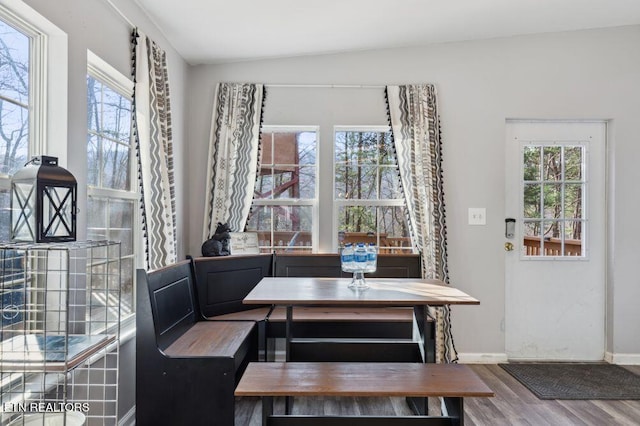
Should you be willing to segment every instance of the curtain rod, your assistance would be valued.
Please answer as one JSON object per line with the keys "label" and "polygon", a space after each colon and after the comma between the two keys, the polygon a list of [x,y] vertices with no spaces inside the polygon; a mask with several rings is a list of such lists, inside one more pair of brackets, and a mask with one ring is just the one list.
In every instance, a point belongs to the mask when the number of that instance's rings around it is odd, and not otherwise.
{"label": "curtain rod", "polygon": [[114,11],[125,21],[133,28],[134,28],[138,27],[118,8],[118,7],[113,4],[112,0],[105,0],[107,4],[109,4]]}
{"label": "curtain rod", "polygon": [[332,84],[268,84],[264,84],[265,87],[274,88],[351,88],[374,89],[383,89],[387,86],[381,85],[354,85]]}

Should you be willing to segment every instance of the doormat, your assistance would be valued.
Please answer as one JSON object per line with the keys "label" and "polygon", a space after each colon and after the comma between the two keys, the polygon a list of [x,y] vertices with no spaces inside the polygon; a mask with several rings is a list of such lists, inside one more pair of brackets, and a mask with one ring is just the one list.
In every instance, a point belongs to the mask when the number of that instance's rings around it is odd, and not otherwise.
{"label": "doormat", "polygon": [[640,376],[618,365],[606,364],[578,363],[513,363],[499,365],[526,387],[540,399],[595,400],[599,399],[618,400],[640,400]]}

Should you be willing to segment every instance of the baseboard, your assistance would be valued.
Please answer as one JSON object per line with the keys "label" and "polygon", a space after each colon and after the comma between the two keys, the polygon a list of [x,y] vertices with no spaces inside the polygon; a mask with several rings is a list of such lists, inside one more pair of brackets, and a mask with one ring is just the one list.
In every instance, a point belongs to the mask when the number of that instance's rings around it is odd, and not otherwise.
{"label": "baseboard", "polygon": [[135,405],[118,421],[118,426],[134,426],[135,424]]}
{"label": "baseboard", "polygon": [[606,361],[612,364],[625,365],[640,365],[640,354],[621,354],[617,353],[605,352],[605,361]]}
{"label": "baseboard", "polygon": [[508,361],[506,353],[458,353],[458,362],[462,364],[492,364],[505,363]]}

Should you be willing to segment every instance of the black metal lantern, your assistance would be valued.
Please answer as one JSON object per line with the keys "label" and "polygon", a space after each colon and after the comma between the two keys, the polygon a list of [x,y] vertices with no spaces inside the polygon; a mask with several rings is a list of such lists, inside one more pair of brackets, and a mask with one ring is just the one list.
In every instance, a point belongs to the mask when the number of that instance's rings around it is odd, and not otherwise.
{"label": "black metal lantern", "polygon": [[73,175],[65,169],[59,166],[57,157],[42,156],[33,158],[25,167],[14,174],[11,180],[11,240],[16,241],[26,241],[39,243],[46,242],[63,242],[76,240],[76,222],[77,182]]}

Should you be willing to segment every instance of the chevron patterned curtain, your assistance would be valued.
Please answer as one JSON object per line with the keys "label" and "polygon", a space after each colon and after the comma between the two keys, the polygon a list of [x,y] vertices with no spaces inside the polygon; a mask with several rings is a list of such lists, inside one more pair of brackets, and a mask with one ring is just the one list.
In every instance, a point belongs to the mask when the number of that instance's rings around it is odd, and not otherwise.
{"label": "chevron patterned curtain", "polygon": [[[409,213],[412,240],[422,255],[423,278],[441,280],[447,284],[449,283],[447,264],[445,211],[442,171],[442,154],[435,86],[428,84],[420,85],[387,86],[386,91],[389,116],[404,195]],[[441,363],[458,361],[451,331],[450,310],[449,305],[441,308],[430,308],[430,314],[436,319],[436,361]]]}
{"label": "chevron patterned curtain", "polygon": [[208,164],[204,225],[203,230],[203,242],[214,234],[218,222],[227,223],[232,231],[240,233],[244,230],[251,206],[259,162],[259,143],[264,95],[264,88],[262,84],[219,83],[217,89],[213,112]]}
{"label": "chevron patterned curtain", "polygon": [[175,199],[172,140],[168,74],[165,52],[150,39],[135,29],[132,39],[133,52],[134,94],[134,131],[137,153],[144,237],[146,266],[149,271],[177,262]]}

